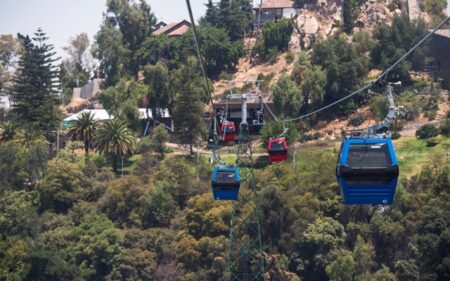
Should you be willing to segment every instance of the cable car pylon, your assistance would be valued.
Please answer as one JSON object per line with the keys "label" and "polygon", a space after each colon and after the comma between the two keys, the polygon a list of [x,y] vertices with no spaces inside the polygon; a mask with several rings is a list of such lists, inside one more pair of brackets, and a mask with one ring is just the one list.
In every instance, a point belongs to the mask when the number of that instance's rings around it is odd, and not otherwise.
{"label": "cable car pylon", "polygon": [[246,106],[247,98],[244,93],[241,98],[242,108],[242,120],[239,127],[238,149],[236,163],[240,167],[241,179],[244,188],[241,188],[240,196],[238,201],[233,201],[233,207],[232,216],[230,224],[229,240],[227,252],[227,280],[234,281],[253,281],[266,280],[265,275],[265,265],[263,253],[260,222],[260,212],[257,197],[257,190],[252,153],[252,146],[247,119],[247,113]]}

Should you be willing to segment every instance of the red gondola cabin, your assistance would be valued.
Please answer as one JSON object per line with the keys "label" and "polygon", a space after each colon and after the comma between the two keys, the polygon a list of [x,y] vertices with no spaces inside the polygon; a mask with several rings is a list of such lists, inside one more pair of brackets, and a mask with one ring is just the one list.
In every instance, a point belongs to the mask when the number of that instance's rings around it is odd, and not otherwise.
{"label": "red gondola cabin", "polygon": [[221,135],[220,137],[222,141],[228,142],[233,141],[236,139],[236,128],[234,122],[224,121],[226,122],[222,122],[221,125],[220,129]]}
{"label": "red gondola cabin", "polygon": [[286,161],[288,156],[288,145],[284,137],[279,137],[281,138],[270,138],[268,144],[268,152],[271,164],[273,162],[279,162]]}

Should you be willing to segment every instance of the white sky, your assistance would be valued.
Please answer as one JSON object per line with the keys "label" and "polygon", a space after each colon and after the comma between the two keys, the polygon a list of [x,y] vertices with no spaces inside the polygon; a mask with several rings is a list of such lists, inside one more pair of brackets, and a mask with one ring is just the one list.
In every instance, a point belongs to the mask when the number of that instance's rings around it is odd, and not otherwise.
{"label": "white sky", "polygon": [[[62,47],[68,45],[68,40],[77,34],[84,32],[88,34],[92,43],[93,37],[99,29],[102,19],[102,14],[106,8],[106,0],[0,0],[0,34],[11,34],[15,35],[18,33],[32,35],[39,26],[45,31],[50,38],[49,42],[53,44],[59,55],[64,56],[66,55]],[[158,19],[167,22],[179,21],[183,19],[189,20],[186,4],[185,0],[146,0],[150,5],[154,14]],[[205,13],[205,8],[204,4],[208,0],[191,0],[191,4],[195,18],[198,19]]]}
{"label": "white sky", "polygon": [[[106,0],[0,0],[0,34],[11,34],[15,35],[19,33],[32,35],[38,27],[42,27],[50,38],[50,42],[56,47],[56,50],[61,57],[67,55],[62,51],[62,47],[67,45],[68,39],[80,33],[85,32],[89,35],[92,43],[93,36],[98,30],[102,20],[102,14],[105,10]],[[150,5],[154,13],[158,19],[167,22],[179,21],[183,19],[189,20],[185,0],[146,0]],[[198,19],[204,14],[205,10],[204,4],[208,0],[190,0],[195,18]],[[259,0],[253,1],[259,3]],[[450,6],[448,10],[450,14]]]}

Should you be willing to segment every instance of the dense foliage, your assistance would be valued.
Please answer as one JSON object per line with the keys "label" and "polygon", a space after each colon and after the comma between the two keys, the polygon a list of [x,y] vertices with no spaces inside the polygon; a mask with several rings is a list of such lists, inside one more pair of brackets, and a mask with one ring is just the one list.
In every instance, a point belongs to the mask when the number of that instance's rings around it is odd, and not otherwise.
{"label": "dense foliage", "polygon": [[[233,214],[233,206],[230,202],[214,201],[211,194],[211,165],[203,156],[192,157],[194,144],[202,145],[206,131],[204,112],[208,99],[205,83],[225,72],[232,72],[239,58],[244,54],[242,40],[252,27],[252,0],[207,2],[207,11],[198,28],[200,45],[208,78],[203,78],[191,31],[177,38],[152,34],[157,21],[146,1],[108,0],[102,24],[95,38],[93,54],[99,60],[101,73],[105,78],[102,91],[96,98],[115,119],[97,122],[92,114],[83,114],[65,130],[65,144],[54,138],[60,123],[53,80],[58,75],[53,68],[52,49],[41,30],[33,41],[27,36],[21,36],[22,51],[11,38],[0,38],[0,91],[13,89],[14,109],[9,121],[0,124],[0,280],[172,280],[183,281],[206,280],[227,281],[227,256],[229,229]],[[444,143],[450,127],[448,118],[438,127],[429,124],[420,127],[414,138],[398,147],[403,150],[415,150],[414,155],[428,153],[430,158],[417,163],[400,154],[401,175],[393,206],[343,206],[335,175],[337,149],[324,143],[293,150],[299,129],[305,130],[311,124],[270,122],[261,129],[261,144],[265,148],[269,138],[284,134],[294,156],[288,162],[265,165],[266,156],[255,156],[256,201],[259,209],[263,255],[268,280],[292,281],[307,280],[399,280],[450,280],[450,165]],[[404,16],[394,18],[393,26],[381,25],[373,41],[367,33],[357,32],[351,40],[342,34],[314,43],[311,52],[300,52],[291,70],[280,73],[278,81],[270,83],[275,74],[262,75],[265,89],[273,92],[273,101],[280,117],[293,117],[309,112],[346,96],[364,82],[371,62],[375,67],[384,68],[414,43],[424,31],[423,23],[409,23]],[[89,44],[86,34],[70,39],[67,49],[70,58],[62,63],[60,75],[63,94],[77,82],[86,82],[91,70],[86,55]],[[265,24],[254,48],[262,59],[277,58],[279,52],[287,50],[293,27],[293,20],[284,19]],[[421,113],[436,117],[439,103],[438,87],[431,83],[431,94],[425,99],[410,90],[395,96],[402,109],[400,121],[417,119]],[[362,95],[348,100],[317,118],[332,118],[353,112],[357,107],[370,102]],[[380,119],[386,114],[386,98],[379,95],[370,101],[371,113]],[[190,145],[189,156],[170,152],[169,140]],[[345,27],[351,33],[352,19],[346,10],[364,1],[344,1]],[[5,72],[19,52],[18,75],[14,81]],[[166,107],[173,118],[175,131],[171,135],[163,120]],[[405,64],[394,71],[392,78],[407,78],[409,66]],[[152,112],[152,124],[138,112],[138,104]],[[365,120],[359,115],[348,122],[356,126]],[[308,135],[302,133],[301,140],[320,137],[320,133]],[[241,228],[244,239],[253,233],[251,229]],[[248,192],[247,178],[243,178],[241,192]],[[420,58],[420,49],[411,60],[413,67]],[[239,215],[246,216],[249,210],[244,207]],[[310,1],[295,1],[295,5],[301,6]]]}
{"label": "dense foliage", "polygon": [[270,58],[270,56],[275,56],[281,51],[286,51],[293,31],[293,20],[284,18],[275,22],[268,22],[263,26],[262,31],[260,35],[257,39],[255,48],[255,52],[260,55],[263,60],[266,60]]}
{"label": "dense foliage", "polygon": [[[397,60],[426,34],[426,27],[424,22],[420,20],[415,22],[410,22],[409,18],[407,14],[402,14],[402,15],[394,18],[390,27],[386,24],[382,24],[375,30],[374,37],[378,42],[371,52],[371,58],[373,65],[381,69],[385,69]],[[409,79],[409,71],[411,67],[416,68],[420,68],[424,60],[424,46],[416,50],[410,57],[409,59],[402,62],[390,73],[391,79],[395,80],[408,81]]]}

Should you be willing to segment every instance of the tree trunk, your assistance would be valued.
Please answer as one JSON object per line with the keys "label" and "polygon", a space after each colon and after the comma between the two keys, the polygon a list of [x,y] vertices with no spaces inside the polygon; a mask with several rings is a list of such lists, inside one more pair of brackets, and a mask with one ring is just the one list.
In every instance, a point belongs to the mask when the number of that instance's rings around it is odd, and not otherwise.
{"label": "tree trunk", "polygon": [[84,140],[85,156],[88,156],[89,150],[89,140],[86,136]]}
{"label": "tree trunk", "polygon": [[117,172],[118,166],[117,168],[118,162],[118,158],[117,154],[112,154],[112,162],[113,170],[116,174]]}
{"label": "tree trunk", "polygon": [[190,156],[193,156],[194,152],[193,151],[192,134],[189,134],[189,138],[190,152]]}

